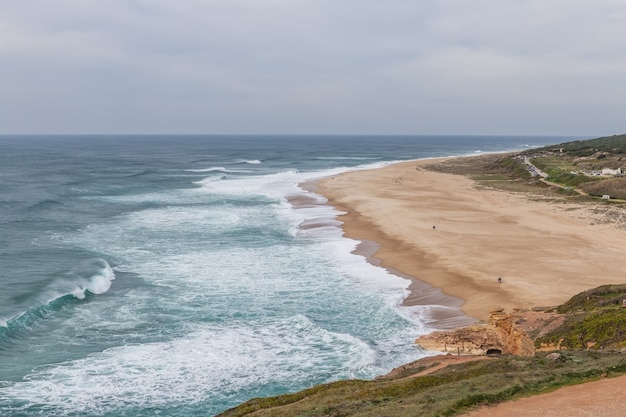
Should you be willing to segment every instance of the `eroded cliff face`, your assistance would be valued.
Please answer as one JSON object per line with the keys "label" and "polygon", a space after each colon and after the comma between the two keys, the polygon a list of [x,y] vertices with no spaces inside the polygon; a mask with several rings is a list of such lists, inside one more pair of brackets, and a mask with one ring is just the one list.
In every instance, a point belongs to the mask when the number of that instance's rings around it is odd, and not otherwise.
{"label": "eroded cliff face", "polygon": [[517,310],[507,315],[503,310],[493,310],[490,315],[490,319],[488,323],[466,327],[449,331],[439,331],[419,337],[416,341],[418,345],[427,350],[439,351],[454,354],[463,354],[482,355],[490,353],[499,353],[526,356],[533,356],[535,352],[534,339],[542,335],[562,322],[562,316],[555,313],[549,313],[542,311],[527,311]]}
{"label": "eroded cliff face", "polygon": [[484,325],[474,325],[464,328],[447,331],[437,331],[420,337],[415,341],[419,346],[426,350],[437,351],[455,354],[465,354],[478,355],[485,354],[490,351],[503,349],[499,341],[494,328]]}

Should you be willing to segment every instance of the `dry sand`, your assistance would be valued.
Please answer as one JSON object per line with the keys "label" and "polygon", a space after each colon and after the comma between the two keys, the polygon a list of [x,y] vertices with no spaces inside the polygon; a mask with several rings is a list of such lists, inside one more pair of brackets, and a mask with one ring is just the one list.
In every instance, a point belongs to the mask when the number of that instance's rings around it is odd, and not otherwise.
{"label": "dry sand", "polygon": [[[359,240],[376,242],[381,246],[374,256],[382,265],[441,289],[444,293],[461,299],[462,309],[469,316],[483,320],[488,319],[490,310],[500,307],[508,311],[520,307],[554,306],[564,302],[576,293],[604,284],[620,284],[626,282],[626,263],[624,259],[624,231],[611,224],[598,224],[588,206],[534,201],[527,194],[481,189],[470,179],[464,176],[434,172],[424,169],[433,160],[425,160],[396,164],[379,169],[351,172],[319,181],[316,191],[328,198],[330,204],[347,213],[340,216],[346,236]],[[420,284],[417,280],[407,303],[419,303]]]}

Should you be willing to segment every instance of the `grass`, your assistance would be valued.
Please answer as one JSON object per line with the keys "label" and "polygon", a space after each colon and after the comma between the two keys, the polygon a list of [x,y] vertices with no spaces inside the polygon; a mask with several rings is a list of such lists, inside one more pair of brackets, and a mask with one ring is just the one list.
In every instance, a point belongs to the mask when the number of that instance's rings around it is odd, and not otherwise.
{"label": "grass", "polygon": [[580,311],[594,311],[609,306],[619,306],[626,297],[626,284],[621,285],[605,285],[582,292],[572,297],[566,302],[557,308],[557,311],[562,314],[579,312]]}
{"label": "grass", "polygon": [[[263,399],[254,399],[220,415],[226,417],[254,415],[259,417],[268,416],[276,417],[349,416],[369,417],[452,416],[464,413],[477,406],[497,403],[552,390],[564,386],[594,380],[604,376],[614,376],[626,374],[626,358],[622,354],[579,351],[564,353],[561,360],[546,359],[544,355],[530,358],[507,356],[449,366],[428,375],[369,381],[341,381],[315,387],[298,393]],[[419,367],[413,370],[418,373]]]}
{"label": "grass", "polygon": [[540,338],[535,341],[537,347],[543,344],[557,345],[569,349],[617,349],[626,347],[626,308],[622,307],[622,303],[626,296],[626,285],[605,285],[576,295],[556,309],[558,313],[569,314],[564,324],[549,334]]}
{"label": "grass", "polygon": [[617,177],[615,178],[609,178],[600,180],[585,184],[582,187],[584,191],[591,195],[596,196],[609,195],[613,199],[626,200],[626,178],[622,177]]}

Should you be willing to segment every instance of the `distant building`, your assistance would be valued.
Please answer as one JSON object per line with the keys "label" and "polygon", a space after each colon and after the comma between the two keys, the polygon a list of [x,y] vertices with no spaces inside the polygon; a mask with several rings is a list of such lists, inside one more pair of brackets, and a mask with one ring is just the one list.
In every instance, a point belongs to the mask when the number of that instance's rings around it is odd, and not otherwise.
{"label": "distant building", "polygon": [[609,200],[610,200],[610,195],[602,195],[602,199]]}
{"label": "distant building", "polygon": [[614,169],[605,168],[601,170],[603,176],[604,175],[618,175],[622,174],[622,168]]}

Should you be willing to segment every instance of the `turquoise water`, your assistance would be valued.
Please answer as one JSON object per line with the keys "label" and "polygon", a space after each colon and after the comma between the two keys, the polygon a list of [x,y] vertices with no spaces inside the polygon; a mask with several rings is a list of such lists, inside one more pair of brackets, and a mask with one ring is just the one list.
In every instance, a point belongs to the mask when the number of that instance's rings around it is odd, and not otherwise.
{"label": "turquoise water", "polygon": [[[372,378],[426,354],[413,345],[414,338],[432,329],[427,310],[435,306],[401,307],[408,282],[351,254],[358,242],[344,238],[334,219],[337,213],[322,197],[300,189],[298,183],[347,171],[419,158],[503,151],[568,141],[566,137],[288,136],[90,136],[2,137],[0,144],[0,416],[211,416],[253,397],[279,394],[342,378]],[[304,195],[318,200],[316,205],[294,208],[287,200]],[[313,221],[320,227],[299,229],[300,223]]]}

